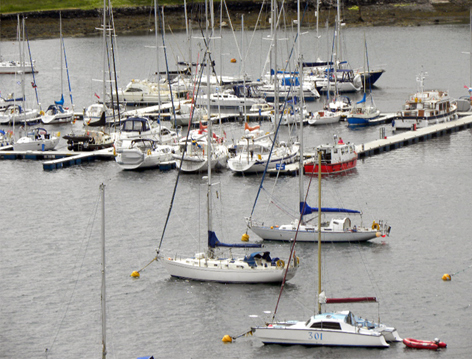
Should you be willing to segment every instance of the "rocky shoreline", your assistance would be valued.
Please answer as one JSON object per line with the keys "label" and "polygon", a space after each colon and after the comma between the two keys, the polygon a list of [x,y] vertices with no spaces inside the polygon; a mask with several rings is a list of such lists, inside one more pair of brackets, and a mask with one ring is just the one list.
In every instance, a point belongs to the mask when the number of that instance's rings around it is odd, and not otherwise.
{"label": "rocky shoreline", "polygon": [[[468,24],[471,4],[466,0],[419,0],[415,2],[385,0],[376,2],[367,0],[344,1],[343,20],[348,26],[416,26],[440,24]],[[115,30],[118,35],[135,35],[148,33],[154,30],[154,16],[152,7],[135,7],[131,8],[114,8],[114,15]],[[102,15],[100,9],[94,10],[62,10],[63,28],[64,37],[75,37],[98,36],[96,28],[100,27]],[[228,3],[228,10],[231,16],[232,25],[236,29],[240,28],[243,14],[246,29],[253,29],[261,13],[258,28],[268,28],[270,15],[268,2],[261,11],[262,1],[246,1],[241,2]],[[32,39],[47,38],[54,38],[59,36],[59,11],[44,11],[26,13],[28,38]],[[185,16],[183,6],[165,6],[165,15],[166,31],[180,31],[185,30]],[[1,14],[1,41],[16,40],[17,14]],[[187,10],[194,29],[200,26],[204,27],[204,3],[193,3]],[[336,13],[335,8],[328,4],[323,4],[320,13],[319,23],[324,25],[327,19],[332,25]],[[303,25],[313,27],[316,21],[314,5],[310,4],[306,10],[303,19]],[[286,14],[287,23],[296,18],[296,1],[292,0],[288,3]]]}

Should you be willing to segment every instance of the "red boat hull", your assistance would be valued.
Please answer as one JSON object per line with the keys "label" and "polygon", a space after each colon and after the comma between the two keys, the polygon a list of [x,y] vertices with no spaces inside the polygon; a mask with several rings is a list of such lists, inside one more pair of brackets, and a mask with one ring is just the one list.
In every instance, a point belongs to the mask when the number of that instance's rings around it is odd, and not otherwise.
{"label": "red boat hull", "polygon": [[418,349],[423,349],[436,350],[439,348],[444,348],[447,346],[446,343],[442,342],[428,341],[420,340],[409,338],[405,338],[404,337],[403,342],[407,347]]}
{"label": "red boat hull", "polygon": [[[357,157],[353,159],[345,162],[341,162],[332,164],[322,163],[321,166],[321,174],[333,174],[345,172],[351,170],[355,168],[357,164]],[[304,173],[308,175],[318,175],[318,163],[308,163],[304,165]]]}

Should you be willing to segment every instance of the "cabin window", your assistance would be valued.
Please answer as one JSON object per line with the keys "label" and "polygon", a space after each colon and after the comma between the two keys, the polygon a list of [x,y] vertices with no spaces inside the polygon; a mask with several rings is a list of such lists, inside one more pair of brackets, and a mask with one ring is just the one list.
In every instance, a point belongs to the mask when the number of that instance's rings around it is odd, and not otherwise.
{"label": "cabin window", "polygon": [[333,330],[341,330],[341,326],[340,323],[334,322],[316,322],[311,325],[311,328],[330,329]]}
{"label": "cabin window", "polygon": [[130,88],[125,91],[126,93],[139,92],[143,92],[142,89],[136,88]]}

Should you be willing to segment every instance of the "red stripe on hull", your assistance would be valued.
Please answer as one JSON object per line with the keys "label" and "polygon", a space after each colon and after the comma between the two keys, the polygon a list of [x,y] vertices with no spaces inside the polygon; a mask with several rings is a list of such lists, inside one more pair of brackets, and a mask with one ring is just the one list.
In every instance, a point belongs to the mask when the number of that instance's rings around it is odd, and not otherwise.
{"label": "red stripe on hull", "polygon": [[[321,174],[331,174],[344,172],[355,168],[357,164],[357,157],[352,160],[348,161],[339,163],[331,164],[321,164]],[[318,175],[318,164],[311,163],[304,165],[304,170],[305,174],[314,175]]]}

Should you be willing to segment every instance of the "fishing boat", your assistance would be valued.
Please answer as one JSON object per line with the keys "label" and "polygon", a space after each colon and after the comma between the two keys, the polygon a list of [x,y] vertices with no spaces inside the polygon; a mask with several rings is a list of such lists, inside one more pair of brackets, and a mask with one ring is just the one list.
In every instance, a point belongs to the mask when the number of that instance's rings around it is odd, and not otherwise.
{"label": "fishing boat", "polygon": [[[321,174],[336,174],[352,170],[357,166],[357,157],[356,146],[350,142],[346,143],[335,135],[333,144],[324,144],[317,146],[317,152],[322,153]],[[316,175],[319,173],[318,168],[318,164],[314,158],[309,158],[304,163],[304,173],[308,175]]]}
{"label": "fishing boat", "polygon": [[158,144],[154,139],[136,138],[121,141],[121,146],[115,146],[115,151],[116,155],[115,160],[120,167],[125,170],[139,170],[157,168],[165,170],[177,167],[173,155],[175,149],[171,146]]}
{"label": "fishing boat", "polygon": [[[319,346],[363,347],[372,348],[386,348],[390,346],[388,339],[395,341],[401,340],[396,329],[379,323],[373,323],[357,317],[349,310],[345,310],[332,312],[322,311],[322,305],[333,303],[376,302],[376,297],[334,298],[327,298],[325,293],[322,289],[321,266],[321,232],[318,232],[318,299],[317,312],[306,320],[299,320],[279,321],[275,319],[277,312],[273,313],[272,318],[263,325],[251,327],[251,333],[258,338],[265,344],[273,344]],[[318,178],[318,227],[321,227],[321,174]],[[321,161],[321,152],[317,156]]]}
{"label": "fishing boat", "polygon": [[[271,257],[269,251],[259,251],[240,256],[236,256],[230,251],[223,256],[217,254],[217,250],[223,248],[241,247],[250,248],[260,248],[261,244],[248,243],[234,244],[226,244],[219,241],[213,228],[212,219],[213,202],[216,197],[212,188],[212,167],[207,165],[207,174],[206,178],[207,188],[206,202],[207,216],[207,252],[198,252],[193,256],[181,256],[176,254],[171,256],[162,256],[162,261],[169,274],[174,277],[202,281],[209,281],[227,283],[280,283],[285,278],[289,279],[294,276],[298,268],[298,261],[296,257],[286,263],[281,259]],[[206,131],[207,143],[211,143],[212,135],[212,124],[210,120]],[[212,151],[206,151],[207,163],[211,162]],[[209,55],[207,57],[207,71],[210,71]]]}
{"label": "fishing boat", "polygon": [[424,85],[425,73],[421,72],[417,77],[418,91],[410,96],[406,101],[401,111],[397,113],[396,118],[393,123],[395,130],[399,129],[414,130],[436,124],[452,121],[458,118],[457,111],[457,105],[454,100],[449,97],[447,91],[433,90],[424,90]]}

